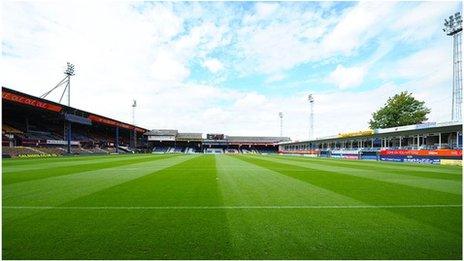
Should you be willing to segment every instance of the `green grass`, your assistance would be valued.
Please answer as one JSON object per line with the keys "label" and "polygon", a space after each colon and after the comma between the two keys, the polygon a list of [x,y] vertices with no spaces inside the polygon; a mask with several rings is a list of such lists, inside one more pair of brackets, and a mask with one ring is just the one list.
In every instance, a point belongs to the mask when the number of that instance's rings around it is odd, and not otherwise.
{"label": "green grass", "polygon": [[2,181],[3,215],[3,259],[462,259],[462,172],[460,167],[352,161],[283,156],[221,155],[129,155],[125,156],[71,157],[39,159],[3,159]]}

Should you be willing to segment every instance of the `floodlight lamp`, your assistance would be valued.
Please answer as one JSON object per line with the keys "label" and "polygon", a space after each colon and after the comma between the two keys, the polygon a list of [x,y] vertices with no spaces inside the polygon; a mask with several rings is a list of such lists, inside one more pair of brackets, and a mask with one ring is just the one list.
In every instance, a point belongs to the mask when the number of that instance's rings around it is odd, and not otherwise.
{"label": "floodlight lamp", "polygon": [[456,26],[460,27],[462,24],[462,17],[460,12],[456,12],[458,13],[455,13],[455,19],[454,19],[456,23]]}
{"label": "floodlight lamp", "polygon": [[309,102],[312,102],[310,103],[314,102],[314,99],[312,94],[309,94],[308,97]]}
{"label": "floodlight lamp", "polygon": [[66,75],[71,76],[75,75],[74,72],[74,65],[68,62],[67,63],[67,68],[65,72]]}

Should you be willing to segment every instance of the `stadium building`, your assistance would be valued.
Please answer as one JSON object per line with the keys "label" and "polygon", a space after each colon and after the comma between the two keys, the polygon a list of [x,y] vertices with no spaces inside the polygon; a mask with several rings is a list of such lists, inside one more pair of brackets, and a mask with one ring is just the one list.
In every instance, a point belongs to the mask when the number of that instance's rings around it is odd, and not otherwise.
{"label": "stadium building", "polygon": [[154,130],[146,132],[143,136],[147,136],[148,148],[155,153],[210,153],[214,154],[231,153],[278,153],[278,144],[281,142],[290,141],[290,138],[286,137],[271,137],[249,136],[229,136],[222,134],[207,134],[205,139],[201,133],[181,133],[176,130]]}
{"label": "stadium building", "polygon": [[71,154],[99,154],[131,152],[135,146],[132,142],[135,132],[137,144],[142,144],[142,138],[147,129],[136,126],[110,118],[64,105],[7,88],[2,86],[2,157],[63,155],[68,153],[68,139]]}
{"label": "stadium building", "polygon": [[[54,156],[68,154],[96,154],[145,152],[162,153],[277,153],[279,142],[290,141],[290,138],[279,137],[226,136],[222,134],[207,134],[205,139],[202,133],[181,133],[176,130],[148,130],[144,128],[93,113],[85,111],[4,87],[2,87],[2,157],[23,157]],[[134,145],[134,134],[136,138]]]}
{"label": "stadium building", "polygon": [[304,141],[285,142],[279,143],[279,152],[283,154],[297,154],[301,155],[351,159],[365,159],[402,162],[412,162],[442,164],[461,164],[462,154],[462,122],[444,122],[440,123],[430,122],[421,124],[382,129],[368,130],[355,132],[343,133],[333,136]]}
{"label": "stadium building", "polygon": [[152,153],[255,153],[260,154],[275,153],[350,159],[364,159],[388,161],[445,164],[462,164],[462,122],[426,123],[392,128],[343,133],[333,136],[303,141],[292,141],[287,137],[233,136],[221,134],[183,133],[173,129],[158,129],[150,130],[114,119],[64,105],[7,88],[2,86],[2,156],[7,157],[26,156],[26,157],[62,155],[67,154],[94,154],[147,152]]}

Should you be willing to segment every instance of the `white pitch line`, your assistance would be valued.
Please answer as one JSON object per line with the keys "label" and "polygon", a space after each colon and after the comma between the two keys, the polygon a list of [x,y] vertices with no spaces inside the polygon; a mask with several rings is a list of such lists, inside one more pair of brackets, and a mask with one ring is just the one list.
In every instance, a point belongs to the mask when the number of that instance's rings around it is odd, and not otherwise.
{"label": "white pitch line", "polygon": [[82,207],[76,206],[3,206],[2,209],[19,209],[60,210],[207,210],[236,209],[380,209],[403,208],[451,208],[462,207],[462,205],[340,205],[326,206],[310,205],[280,206],[275,206],[137,206],[133,207],[127,206],[128,207],[120,206],[91,206],[87,207],[83,206]]}

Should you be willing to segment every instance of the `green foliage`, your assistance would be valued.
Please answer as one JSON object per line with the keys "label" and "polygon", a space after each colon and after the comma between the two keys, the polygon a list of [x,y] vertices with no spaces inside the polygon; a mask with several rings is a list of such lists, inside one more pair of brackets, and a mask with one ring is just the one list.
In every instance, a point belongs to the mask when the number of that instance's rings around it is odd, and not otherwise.
{"label": "green foliage", "polygon": [[385,128],[402,126],[422,123],[428,119],[426,114],[430,113],[430,109],[424,106],[425,102],[417,100],[413,97],[411,93],[404,91],[388,99],[384,107],[381,108],[377,111],[372,114],[372,118],[369,122],[370,128],[374,129],[379,128]]}

